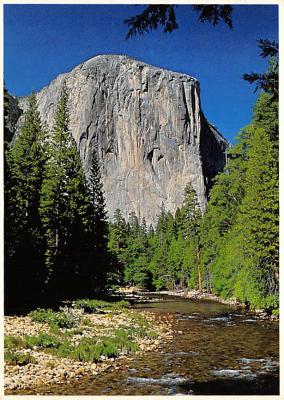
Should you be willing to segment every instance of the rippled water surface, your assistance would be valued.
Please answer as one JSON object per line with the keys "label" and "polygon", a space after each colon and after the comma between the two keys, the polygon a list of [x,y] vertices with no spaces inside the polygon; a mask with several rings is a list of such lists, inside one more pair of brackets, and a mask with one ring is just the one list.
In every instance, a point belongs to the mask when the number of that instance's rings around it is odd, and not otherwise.
{"label": "rippled water surface", "polygon": [[106,372],[92,378],[67,385],[59,385],[38,388],[37,393],[41,394],[90,395],[163,395],[191,394],[202,395],[218,394],[235,395],[239,394],[258,395],[279,394],[279,367],[278,322],[262,321],[251,315],[231,307],[210,301],[190,300],[168,297],[162,301],[146,304],[140,304],[135,307],[153,311],[159,317],[169,313],[173,316],[173,326],[176,331],[182,331],[182,334],[175,335],[173,341],[167,342],[160,346],[158,350],[141,356],[133,356],[122,369],[118,370],[111,368]]}

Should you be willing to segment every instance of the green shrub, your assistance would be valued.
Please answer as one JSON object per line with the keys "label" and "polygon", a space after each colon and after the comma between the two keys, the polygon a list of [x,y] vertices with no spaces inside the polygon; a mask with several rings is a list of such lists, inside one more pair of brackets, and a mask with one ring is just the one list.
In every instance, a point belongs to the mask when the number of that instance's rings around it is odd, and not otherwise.
{"label": "green shrub", "polygon": [[52,349],[50,350],[51,352],[59,357],[66,358],[70,357],[70,355],[72,352],[74,348],[69,342],[63,340],[57,349]]}
{"label": "green shrub", "polygon": [[121,309],[128,308],[130,305],[131,304],[127,301],[125,300],[121,300],[112,304],[112,308],[117,309]]}
{"label": "green shrub", "polygon": [[82,324],[86,326],[92,326],[93,324],[91,320],[92,319],[86,318],[85,317],[82,321]]}
{"label": "green shrub", "polygon": [[28,364],[31,363],[35,364],[37,362],[36,359],[29,354],[20,354],[14,353],[11,351],[6,351],[4,355],[4,359],[6,363],[12,365],[16,365],[23,366]]}
{"label": "green shrub", "polygon": [[77,326],[79,325],[82,319],[84,311],[82,309],[74,308],[69,308],[66,306],[64,307],[60,307],[59,309],[61,312],[59,314],[64,316],[65,324],[68,320],[68,324],[71,326],[69,327]]}
{"label": "green shrub", "polygon": [[153,338],[157,338],[158,336],[157,332],[153,331],[149,331],[147,334],[148,337]]}
{"label": "green shrub", "polygon": [[[59,357],[70,358],[81,361],[97,362],[102,355],[108,358],[118,356],[120,352],[128,353],[137,351],[139,347],[132,339],[128,332],[124,330],[117,330],[114,337],[104,337],[82,338],[79,344],[75,346],[66,340],[61,340],[53,336],[46,334],[39,334],[38,336],[28,337],[25,338],[25,343],[26,347],[32,347],[36,346],[45,350]],[[71,336],[74,332],[68,332]],[[65,337],[65,334],[61,335]]]}
{"label": "green shrub", "polygon": [[43,309],[39,308],[35,310],[30,312],[28,315],[30,316],[33,321],[43,323],[47,323],[50,325],[57,325],[55,324],[56,316],[56,312],[55,312],[51,309]]}
{"label": "green shrub", "polygon": [[107,307],[109,303],[102,301],[98,300],[82,299],[78,299],[80,300],[76,300],[73,304],[75,308],[82,309],[86,312],[89,313],[97,313],[101,311],[102,309]]}
{"label": "green shrub", "polygon": [[117,343],[113,340],[109,339],[111,340],[107,340],[103,343],[103,347],[102,354],[103,355],[108,358],[117,357],[119,353],[119,351]]}
{"label": "green shrub", "polygon": [[148,333],[146,328],[144,327],[137,327],[135,328],[133,327],[128,329],[128,333],[131,338],[143,337],[148,336]]}
{"label": "green shrub", "polygon": [[55,335],[60,336],[62,335],[62,333],[59,327],[59,326],[54,323],[51,323],[50,326],[49,332]]}
{"label": "green shrub", "polygon": [[98,361],[100,357],[103,353],[103,346],[101,343],[97,344],[96,343],[92,343],[92,341],[82,341],[79,345],[75,347],[75,348],[70,355],[72,359],[73,358],[79,361],[92,361],[90,362]]}
{"label": "green shrub", "polygon": [[115,337],[88,338],[83,338],[81,341],[67,356],[75,359],[79,361],[89,361],[94,362],[99,360],[102,355],[108,358],[117,357],[121,351],[128,353],[138,351],[138,345],[129,338],[127,331],[119,330],[115,332]]}
{"label": "green shrub", "polygon": [[124,352],[128,353],[137,351],[139,347],[137,343],[133,342],[131,332],[129,331],[124,330],[120,329],[122,330],[117,330],[115,331],[115,335],[112,339],[119,349]]}
{"label": "green shrub", "polygon": [[61,342],[56,336],[54,336],[44,333],[39,333],[38,336],[26,336],[24,337],[25,347],[30,348],[37,347],[46,349],[47,348],[57,348],[60,346]]}
{"label": "green shrub", "polygon": [[133,322],[141,327],[148,328],[150,327],[150,323],[138,313],[136,313],[132,315],[132,320]]}
{"label": "green shrub", "polygon": [[4,346],[5,348],[10,350],[12,349],[24,347],[24,342],[22,338],[18,336],[16,336],[6,335],[4,338]]}
{"label": "green shrub", "polygon": [[93,299],[77,299],[73,304],[75,308],[83,309],[85,312],[90,313],[99,313],[104,311],[105,310],[120,310],[129,306],[131,304],[127,301],[123,300],[116,302],[109,302]]}
{"label": "green shrub", "polygon": [[32,319],[34,321],[42,323],[46,323],[52,327],[56,326],[60,328],[71,328],[77,325],[80,321],[82,317],[82,312],[78,310],[71,309],[64,307],[65,308],[60,308],[60,312],[56,312],[50,309],[38,309],[33,311],[28,314]]}

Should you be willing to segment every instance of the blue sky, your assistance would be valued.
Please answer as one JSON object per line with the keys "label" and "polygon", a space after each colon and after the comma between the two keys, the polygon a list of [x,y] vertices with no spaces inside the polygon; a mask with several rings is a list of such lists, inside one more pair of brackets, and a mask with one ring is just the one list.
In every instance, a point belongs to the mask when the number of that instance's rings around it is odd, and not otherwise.
{"label": "blue sky", "polygon": [[267,38],[271,40],[278,40],[278,7],[271,5],[234,5],[233,18],[233,27],[231,31],[223,22],[216,27],[198,22],[195,14],[189,6],[180,6],[175,10],[180,28],[170,34],[164,33],[160,30],[126,40],[127,26],[123,23],[124,19],[137,14],[142,10],[143,6],[121,5],[23,5],[4,5],[4,76],[6,87],[12,93],[19,96],[30,94],[32,90],[40,90],[59,74],[68,71],[85,60],[99,54],[126,54],[151,64],[191,75],[200,80],[202,107],[207,119],[217,127],[223,135],[232,142],[239,130],[250,122],[253,106],[257,95],[253,93],[253,87],[241,79],[243,73],[252,71],[264,72],[268,61],[260,57],[256,41],[261,38]]}

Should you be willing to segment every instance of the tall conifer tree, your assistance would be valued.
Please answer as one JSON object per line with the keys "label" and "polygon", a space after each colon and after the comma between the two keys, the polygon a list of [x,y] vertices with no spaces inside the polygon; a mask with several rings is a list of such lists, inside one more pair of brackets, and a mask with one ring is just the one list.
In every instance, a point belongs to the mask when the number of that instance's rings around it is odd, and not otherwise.
{"label": "tall conifer tree", "polygon": [[201,292],[202,288],[201,266],[200,261],[200,234],[201,212],[199,203],[197,197],[196,193],[193,189],[190,184],[187,184],[185,188],[183,204],[182,209],[184,216],[184,220],[182,228],[184,238],[188,244],[188,250],[187,248],[188,255],[193,254],[189,258],[189,263],[192,263],[191,273],[193,277],[197,271],[198,288]]}
{"label": "tall conifer tree", "polygon": [[46,161],[45,136],[37,106],[36,95],[33,93],[30,97],[27,111],[24,116],[24,122],[19,136],[7,160],[9,165],[10,175],[10,188],[8,184],[8,190],[10,190],[10,200],[15,208],[10,222],[12,226],[8,228],[11,234],[11,228],[13,231],[14,249],[13,260],[13,264],[16,269],[15,275],[19,280],[19,287],[26,291],[26,293],[35,293],[40,285],[43,273],[41,269],[42,261],[42,231],[39,214],[40,192],[43,180],[43,169]]}
{"label": "tall conifer tree", "polygon": [[[269,136],[263,129],[252,127],[251,134],[248,166],[246,177],[246,183],[247,187],[245,196],[238,217],[235,228],[238,233],[238,238],[242,243],[239,250],[239,261],[240,265],[239,274],[239,282],[235,291],[239,298],[249,301],[254,307],[261,306],[273,306],[277,304],[277,296],[279,288],[279,276],[278,265],[279,261],[278,218],[279,213],[278,198],[278,172],[273,145]],[[244,284],[245,279],[250,282],[250,287]]]}
{"label": "tall conifer tree", "polygon": [[81,238],[85,230],[88,207],[88,200],[87,187],[81,163],[75,142],[69,130],[69,115],[67,103],[68,99],[66,84],[64,82],[57,108],[54,127],[49,145],[49,159],[46,165],[43,185],[41,193],[41,206],[40,211],[46,239],[45,264],[46,268],[46,284],[51,280],[51,287],[56,288],[58,295],[62,295],[65,289],[70,296],[76,285],[76,277],[78,278],[81,260]]}
{"label": "tall conifer tree", "polygon": [[108,249],[108,228],[106,207],[100,168],[97,156],[97,149],[94,148],[88,182],[89,192],[91,201],[89,217],[88,215],[91,242],[90,245],[91,253],[90,251],[91,258],[89,262],[89,269],[88,273],[93,285],[102,289],[105,287],[107,281],[108,273],[111,271],[113,262]]}

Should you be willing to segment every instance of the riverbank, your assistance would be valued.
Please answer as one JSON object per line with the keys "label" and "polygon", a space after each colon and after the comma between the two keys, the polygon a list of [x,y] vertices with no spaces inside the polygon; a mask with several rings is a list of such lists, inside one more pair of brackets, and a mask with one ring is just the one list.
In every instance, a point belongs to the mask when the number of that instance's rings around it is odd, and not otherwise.
{"label": "riverbank", "polygon": [[[246,309],[246,304],[242,303],[235,298],[224,299],[215,295],[211,293],[206,292],[193,289],[167,290],[163,291],[147,292],[142,291],[136,287],[132,287],[128,288],[123,288],[119,290],[119,293],[123,294],[125,298],[129,299],[133,298],[137,299],[141,298],[141,294],[147,301],[155,301],[155,299],[147,299],[147,294],[155,295],[159,295],[174,296],[183,298],[191,300],[205,300],[214,301],[219,303],[233,306],[240,309]],[[279,321],[279,315],[270,315],[267,311],[263,309],[257,310],[249,310],[247,311],[259,317],[259,319],[270,320]]]}
{"label": "riverbank", "polygon": [[[117,291],[127,299],[136,298],[141,298],[141,295],[148,300],[147,298],[147,294],[156,295],[178,296],[186,299],[197,300],[209,300],[216,301],[222,304],[225,304],[235,306],[239,308],[245,308],[244,304],[239,302],[236,298],[227,299],[223,299],[211,293],[200,291],[192,289],[169,290],[150,292],[146,291],[146,292],[136,287],[131,287],[127,288],[121,288]],[[153,301],[152,299],[149,301]]]}
{"label": "riverbank", "polygon": [[196,290],[192,289],[194,290],[184,289],[186,290],[168,291],[161,291],[156,293],[162,294],[166,294],[172,296],[180,296],[180,297],[189,299],[194,300],[194,299],[199,300],[203,299],[205,300],[209,300],[216,301],[222,304],[225,304],[235,306],[239,308],[245,308],[245,305],[237,300],[236,298],[227,299],[223,299],[211,293]]}
{"label": "riverbank", "polygon": [[[231,305],[237,308],[243,309],[247,308],[245,304],[238,301],[236,298],[224,299],[215,295],[211,293],[203,292],[196,290],[179,290],[177,291],[166,291],[154,292],[157,294],[165,294],[171,296],[177,296],[188,299],[193,300],[207,300],[214,301],[218,302],[222,304]],[[270,315],[267,311],[263,309],[257,310],[249,310],[247,311],[255,315],[260,319],[265,320],[270,320],[279,321],[279,315]]]}
{"label": "riverbank", "polygon": [[[87,376],[94,376],[111,368],[120,369],[133,354],[141,354],[154,351],[163,342],[172,340],[175,334],[170,316],[158,317],[149,312],[132,310],[124,306],[108,306],[104,301],[104,308],[65,308],[58,312],[44,311],[32,313],[26,316],[14,316],[4,317],[5,347],[5,354],[4,385],[6,394],[12,394],[16,391],[32,389],[37,386],[61,383],[69,383]],[[73,315],[73,320],[68,318]]]}

